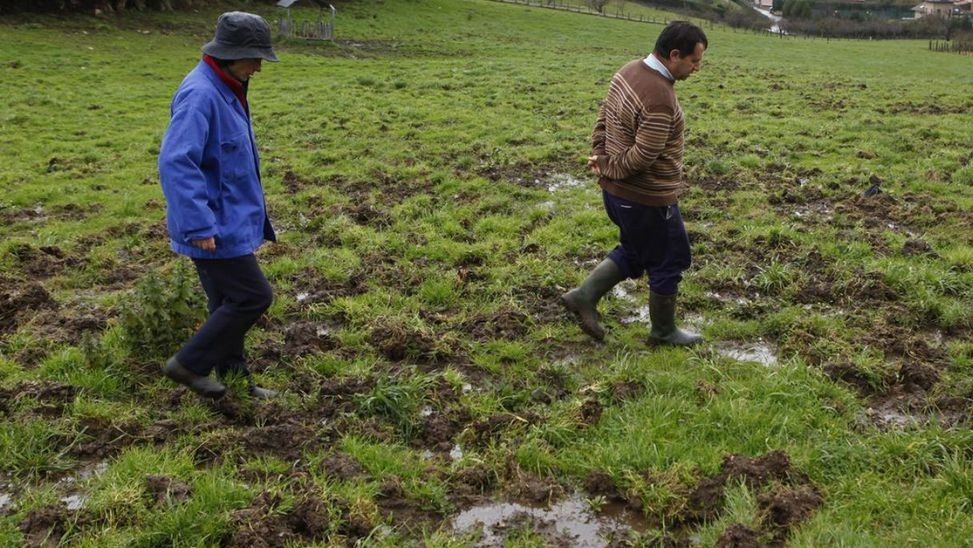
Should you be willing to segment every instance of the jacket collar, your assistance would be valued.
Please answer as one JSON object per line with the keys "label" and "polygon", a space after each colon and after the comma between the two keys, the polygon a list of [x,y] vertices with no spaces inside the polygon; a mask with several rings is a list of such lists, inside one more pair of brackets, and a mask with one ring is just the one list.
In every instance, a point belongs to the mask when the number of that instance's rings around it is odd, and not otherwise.
{"label": "jacket collar", "polygon": [[199,72],[212,83],[214,87],[228,104],[239,109],[242,115],[249,117],[248,113],[234,92],[204,60],[200,60],[198,67]]}

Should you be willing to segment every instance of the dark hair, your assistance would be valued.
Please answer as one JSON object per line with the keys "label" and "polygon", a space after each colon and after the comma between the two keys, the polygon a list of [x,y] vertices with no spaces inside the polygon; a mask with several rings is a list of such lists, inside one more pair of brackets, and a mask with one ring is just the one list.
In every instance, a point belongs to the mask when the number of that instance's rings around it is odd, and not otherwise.
{"label": "dark hair", "polygon": [[668,60],[671,51],[676,50],[680,52],[680,57],[685,57],[694,52],[697,44],[702,43],[704,48],[708,48],[708,41],[702,29],[694,24],[686,21],[671,21],[659,35],[653,51]]}

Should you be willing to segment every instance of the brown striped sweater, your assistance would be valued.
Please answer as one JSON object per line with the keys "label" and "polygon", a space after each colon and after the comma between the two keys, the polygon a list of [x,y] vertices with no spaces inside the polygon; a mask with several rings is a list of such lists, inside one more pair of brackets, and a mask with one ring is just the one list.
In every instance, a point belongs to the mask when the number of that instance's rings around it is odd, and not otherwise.
{"label": "brown striped sweater", "polygon": [[641,59],[626,64],[613,77],[608,95],[602,103],[592,137],[593,154],[597,156],[601,175],[598,183],[610,194],[642,204],[655,206],[675,204],[689,188],[683,176],[684,132],[684,118],[671,81],[646,65]]}

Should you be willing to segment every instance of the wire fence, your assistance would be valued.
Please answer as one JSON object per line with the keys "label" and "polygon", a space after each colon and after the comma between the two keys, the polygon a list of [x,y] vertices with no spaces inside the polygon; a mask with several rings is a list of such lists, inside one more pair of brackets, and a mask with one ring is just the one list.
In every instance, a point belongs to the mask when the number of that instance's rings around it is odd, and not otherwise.
{"label": "wire fence", "polygon": [[[627,12],[618,7],[613,10],[607,9],[600,11],[587,4],[581,5],[563,0],[491,0],[497,2],[525,6],[542,8],[576,13],[607,18],[624,20],[633,22],[660,25],[667,25],[672,19],[667,18]],[[714,29],[718,28],[735,32],[744,32],[762,36],[786,38],[795,37],[784,32],[773,32],[768,28],[763,30],[735,27],[724,23],[720,23],[705,19],[693,18],[694,23],[705,29]],[[677,20],[685,20],[685,17],[678,17]],[[772,23],[768,19],[768,26]]]}
{"label": "wire fence", "polygon": [[940,40],[929,40],[929,51],[953,53],[964,55],[973,55],[973,42],[957,40],[950,41]]}

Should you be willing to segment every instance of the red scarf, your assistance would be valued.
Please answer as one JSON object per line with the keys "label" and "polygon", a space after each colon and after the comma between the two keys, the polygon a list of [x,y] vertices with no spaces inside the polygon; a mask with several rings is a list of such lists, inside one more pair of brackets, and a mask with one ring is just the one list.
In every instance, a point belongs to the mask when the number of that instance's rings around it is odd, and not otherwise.
{"label": "red scarf", "polygon": [[249,115],[249,109],[246,94],[246,90],[243,84],[223,69],[219,65],[215,58],[204,54],[203,59],[213,70],[217,75],[234,93],[241,103],[246,113]]}

